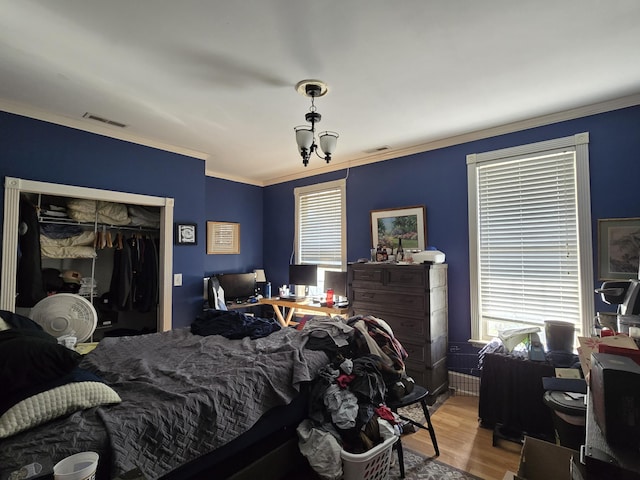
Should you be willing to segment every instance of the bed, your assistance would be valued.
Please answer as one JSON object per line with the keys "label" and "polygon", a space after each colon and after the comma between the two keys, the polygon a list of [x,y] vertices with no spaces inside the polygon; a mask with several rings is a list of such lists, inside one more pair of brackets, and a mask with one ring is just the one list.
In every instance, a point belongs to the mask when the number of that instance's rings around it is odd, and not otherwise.
{"label": "bed", "polygon": [[71,454],[88,450],[100,453],[97,479],[111,479],[138,468],[147,479],[200,478],[207,471],[216,471],[216,478],[230,478],[239,468],[239,463],[247,464],[290,440],[296,426],[307,415],[305,386],[327,362],[326,353],[304,349],[302,333],[292,328],[279,329],[262,338],[229,339],[219,335],[195,336],[188,327],[166,332],[127,337],[106,338],[92,351],[79,360],[78,369],[99,377],[103,384],[118,395],[89,408],[83,408],[0,439],[0,478],[5,479],[9,473],[35,461],[51,465]]}

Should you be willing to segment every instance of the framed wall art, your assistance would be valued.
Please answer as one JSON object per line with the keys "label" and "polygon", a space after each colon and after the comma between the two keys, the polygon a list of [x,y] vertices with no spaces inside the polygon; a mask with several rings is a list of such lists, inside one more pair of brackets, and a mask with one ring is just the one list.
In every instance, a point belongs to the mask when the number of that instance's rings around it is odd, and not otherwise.
{"label": "framed wall art", "polygon": [[207,254],[240,254],[240,223],[207,221]]}
{"label": "framed wall art", "polygon": [[424,250],[426,246],[427,235],[426,234],[426,210],[424,206],[412,206],[402,208],[375,210],[371,210],[371,227],[372,247],[375,248],[379,245],[395,249],[398,245],[398,239],[402,238],[402,245],[404,249],[417,249]]}
{"label": "framed wall art", "polygon": [[637,279],[639,274],[640,238],[640,218],[616,218],[612,219],[598,219],[598,271],[600,280],[616,280]]}
{"label": "framed wall art", "polygon": [[197,245],[197,224],[193,223],[175,223],[174,240],[175,245]]}

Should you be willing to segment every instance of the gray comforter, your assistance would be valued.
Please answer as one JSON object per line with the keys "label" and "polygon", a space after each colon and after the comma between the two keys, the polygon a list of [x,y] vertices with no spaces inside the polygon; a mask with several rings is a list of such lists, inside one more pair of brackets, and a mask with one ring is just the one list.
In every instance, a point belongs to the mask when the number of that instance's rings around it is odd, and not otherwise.
{"label": "gray comforter", "polygon": [[122,398],[122,404],[85,410],[9,438],[0,442],[0,464],[3,473],[39,458],[49,457],[53,463],[68,455],[85,450],[93,450],[101,454],[101,463],[107,462],[112,466],[107,473],[104,463],[99,471],[104,476],[112,477],[137,467],[151,480],[227,443],[248,430],[263,413],[276,406],[290,403],[297,394],[301,383],[311,380],[328,359],[324,353],[302,349],[302,336],[297,330],[283,329],[261,339],[230,340],[217,335],[204,337],[191,334],[188,329],[177,329],[168,332],[132,337],[106,338],[82,360],[81,366],[99,374]]}

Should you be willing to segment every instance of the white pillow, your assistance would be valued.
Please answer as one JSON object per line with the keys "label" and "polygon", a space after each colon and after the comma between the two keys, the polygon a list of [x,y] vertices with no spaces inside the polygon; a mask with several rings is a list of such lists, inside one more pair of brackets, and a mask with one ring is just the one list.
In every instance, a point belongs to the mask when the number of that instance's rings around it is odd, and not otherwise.
{"label": "white pillow", "polygon": [[83,381],[85,382],[75,382],[54,388],[25,399],[8,409],[0,418],[0,438],[5,438],[54,419],[81,410],[103,405],[120,403],[122,398],[109,386],[101,382]]}
{"label": "white pillow", "polygon": [[12,327],[8,324],[6,322],[3,318],[0,317],[0,331],[7,330],[11,328]]}

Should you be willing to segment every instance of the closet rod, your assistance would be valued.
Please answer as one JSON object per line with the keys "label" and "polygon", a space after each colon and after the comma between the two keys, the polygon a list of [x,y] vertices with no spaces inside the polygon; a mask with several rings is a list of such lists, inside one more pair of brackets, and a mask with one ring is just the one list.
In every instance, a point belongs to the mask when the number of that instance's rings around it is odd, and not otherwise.
{"label": "closet rod", "polygon": [[43,217],[39,217],[39,223],[78,226],[94,228],[95,227],[102,228],[102,227],[114,230],[120,230],[154,232],[158,232],[159,227],[132,226],[128,225],[115,225],[109,224],[80,222],[71,220],[57,220]]}

